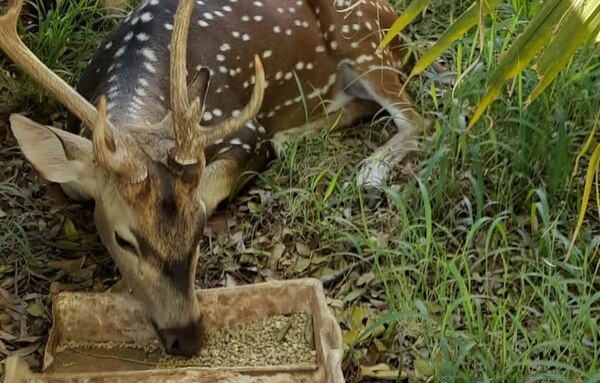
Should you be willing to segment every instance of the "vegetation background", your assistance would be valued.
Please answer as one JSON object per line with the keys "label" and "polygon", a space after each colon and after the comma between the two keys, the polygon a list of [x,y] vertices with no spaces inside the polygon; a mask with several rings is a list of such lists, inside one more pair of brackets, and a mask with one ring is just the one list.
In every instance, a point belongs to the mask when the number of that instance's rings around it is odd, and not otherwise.
{"label": "vegetation background", "polygon": [[[501,56],[540,8],[541,0],[502,1],[481,26],[466,33],[441,55],[446,66],[461,81],[453,89],[442,76],[424,75],[415,77],[408,86],[423,114],[435,122],[423,138],[422,151],[403,163],[378,206],[368,207],[353,183],[359,161],[393,131],[385,115],[377,115],[370,124],[325,132],[292,144],[285,156],[257,177],[256,185],[227,204],[212,220],[204,242],[198,281],[204,287],[256,282],[271,278],[318,277],[326,284],[330,305],[342,325],[347,349],[344,366],[349,381],[532,382],[536,381],[599,382],[599,342],[598,211],[590,208],[570,258],[565,258],[581,202],[588,155],[577,156],[585,141],[599,142],[591,131],[599,124],[600,68],[598,46],[591,42],[582,47],[537,101],[526,107],[527,96],[537,83],[534,71],[528,68],[509,83],[477,124],[468,131],[469,118],[487,90],[486,85]],[[90,207],[74,204],[36,174],[22,156],[7,126],[9,113],[25,113],[39,122],[63,126],[65,111],[0,54],[0,361],[11,353],[23,354],[34,368],[38,368],[51,318],[51,298],[61,290],[102,290],[114,283],[115,270],[94,231]],[[22,36],[39,58],[73,85],[106,32],[117,25],[121,13],[108,14],[96,0],[31,0],[24,11]],[[425,50],[472,4],[472,0],[434,1],[403,31],[416,47]],[[591,206],[600,203],[594,183]],[[396,2],[400,13],[408,4]]]}

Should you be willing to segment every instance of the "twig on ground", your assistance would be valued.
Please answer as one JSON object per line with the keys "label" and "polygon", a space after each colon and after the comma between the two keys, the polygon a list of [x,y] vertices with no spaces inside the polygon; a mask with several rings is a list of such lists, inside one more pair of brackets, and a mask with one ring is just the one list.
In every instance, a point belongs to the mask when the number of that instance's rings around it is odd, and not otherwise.
{"label": "twig on ground", "polygon": [[349,265],[333,274],[327,276],[321,279],[321,281],[324,287],[329,287],[340,280],[347,274],[352,271],[355,266],[366,263],[371,263],[374,259],[374,255],[367,257],[358,262],[355,262]]}

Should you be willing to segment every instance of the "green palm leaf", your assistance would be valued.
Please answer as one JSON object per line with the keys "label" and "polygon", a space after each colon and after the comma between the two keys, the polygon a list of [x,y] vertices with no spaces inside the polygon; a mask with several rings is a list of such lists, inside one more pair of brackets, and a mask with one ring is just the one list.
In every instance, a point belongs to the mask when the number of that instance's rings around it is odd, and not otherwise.
{"label": "green palm leaf", "polygon": [[408,78],[418,75],[429,66],[457,40],[476,25],[480,21],[481,13],[485,16],[491,12],[500,2],[500,0],[478,0],[462,14],[447,28],[434,45],[428,49],[415,65]]}
{"label": "green palm leaf", "polygon": [[594,5],[591,1],[583,4],[581,8],[571,8],[565,18],[564,22],[547,47],[539,57],[534,67],[537,70],[540,82],[530,95],[527,101],[529,104],[536,99],[543,91],[555,78],[573,56],[579,47],[587,42],[592,36],[597,36],[600,31],[600,1]]}
{"label": "green palm leaf", "polygon": [[477,122],[483,113],[496,98],[501,94],[504,83],[517,75],[529,66],[539,52],[547,45],[558,22],[563,18],[564,14],[569,8],[570,4],[569,0],[551,0],[544,4],[543,6],[530,23],[514,43],[503,55],[488,84],[488,88],[483,98],[476,109],[468,127],[470,128]]}
{"label": "green palm leaf", "polygon": [[432,0],[413,0],[409,5],[400,17],[398,17],[384,37],[380,45],[376,50],[376,54],[380,55],[382,51],[393,39],[396,36],[402,32],[406,26],[416,18],[430,2]]}

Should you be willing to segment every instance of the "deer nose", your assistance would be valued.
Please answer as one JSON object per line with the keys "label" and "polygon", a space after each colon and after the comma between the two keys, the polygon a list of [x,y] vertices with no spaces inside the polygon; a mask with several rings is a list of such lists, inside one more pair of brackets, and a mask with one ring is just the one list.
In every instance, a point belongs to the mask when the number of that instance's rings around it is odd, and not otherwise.
{"label": "deer nose", "polygon": [[203,327],[200,321],[196,321],[186,326],[182,327],[158,330],[159,336],[168,354],[178,356],[190,357],[197,353],[202,345],[204,336],[203,331]]}

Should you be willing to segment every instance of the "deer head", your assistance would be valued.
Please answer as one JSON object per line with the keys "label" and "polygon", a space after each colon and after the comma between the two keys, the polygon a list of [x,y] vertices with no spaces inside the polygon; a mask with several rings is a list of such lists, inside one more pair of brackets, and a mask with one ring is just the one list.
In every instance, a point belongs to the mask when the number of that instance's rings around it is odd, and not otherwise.
{"label": "deer head", "polygon": [[[265,84],[263,68],[259,58],[255,56],[256,79],[251,98],[240,114],[213,127],[201,127],[200,123],[210,75],[208,69],[200,69],[195,77],[194,86],[186,86],[186,53],[189,22],[195,1],[181,0],[178,6],[171,40],[170,91],[171,108],[163,120],[155,126],[113,126],[107,117],[105,97],[100,97],[96,108],[43,64],[21,41],[17,32],[17,21],[24,0],[9,0],[8,9],[0,19],[0,48],[24,71],[68,108],[92,133],[92,140],[51,127],[39,124],[21,115],[13,114],[10,119],[12,130],[24,154],[42,176],[53,182],[75,184],[95,200],[94,218],[100,236],[134,294],[143,304],[167,351],[172,354],[191,356],[200,347],[202,335],[201,315],[194,293],[194,276],[199,255],[198,246],[207,213],[200,189],[205,162],[204,149],[218,138],[226,137],[255,117],[262,104]],[[161,160],[136,138],[141,132],[155,136],[160,142],[164,155]],[[190,89],[195,93],[190,103],[188,93]]]}

